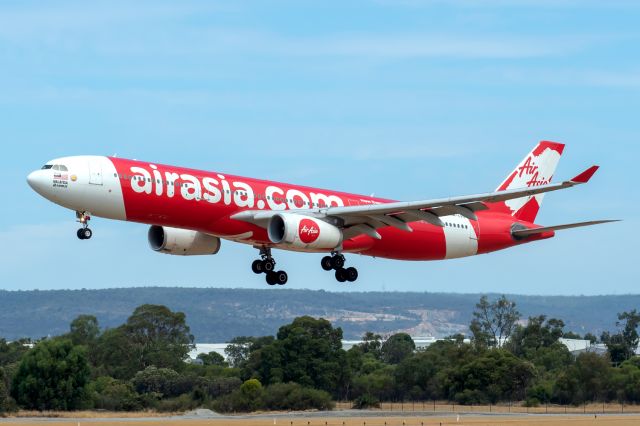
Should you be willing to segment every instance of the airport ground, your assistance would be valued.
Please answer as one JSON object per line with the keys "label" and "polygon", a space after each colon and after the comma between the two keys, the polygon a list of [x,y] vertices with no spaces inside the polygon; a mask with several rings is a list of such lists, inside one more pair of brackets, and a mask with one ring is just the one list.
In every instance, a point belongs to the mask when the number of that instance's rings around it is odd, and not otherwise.
{"label": "airport ground", "polygon": [[[638,412],[625,414],[608,412],[605,414],[593,412],[561,414],[557,413],[493,411],[489,412],[489,406],[476,406],[474,410],[451,412],[367,410],[338,409],[330,412],[260,413],[245,415],[222,416],[207,410],[197,410],[181,415],[154,414],[146,412],[136,413],[83,412],[48,413],[22,412],[14,417],[0,418],[0,424],[11,426],[36,426],[46,424],[61,426],[97,425],[102,426],[160,426],[169,425],[202,426],[208,425],[219,426],[270,426],[274,425],[289,426],[432,426],[455,425],[492,426],[550,426],[561,425],[584,426],[590,425],[609,426],[623,426],[640,425],[640,416]],[[595,409],[593,405],[584,408]]]}

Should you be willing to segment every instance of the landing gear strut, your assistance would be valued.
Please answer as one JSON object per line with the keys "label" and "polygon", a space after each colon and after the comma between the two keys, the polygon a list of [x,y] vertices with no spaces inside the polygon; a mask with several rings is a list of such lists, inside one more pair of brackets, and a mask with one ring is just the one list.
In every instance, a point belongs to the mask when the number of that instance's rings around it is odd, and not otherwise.
{"label": "landing gear strut", "polygon": [[257,274],[266,273],[266,282],[270,285],[282,285],[286,284],[288,277],[287,273],[283,270],[279,271],[275,271],[275,267],[276,263],[271,254],[271,249],[267,247],[262,247],[260,250],[261,259],[254,260],[251,267],[253,272]]}
{"label": "landing gear strut", "polygon": [[90,219],[90,215],[86,212],[81,212],[77,211],[76,214],[77,221],[83,226],[77,230],[77,237],[82,240],[89,239],[92,237],[92,230],[88,227],[88,223]]}
{"label": "landing gear strut", "polygon": [[358,276],[358,272],[356,268],[352,267],[344,268],[345,261],[345,257],[341,254],[337,253],[333,253],[332,256],[326,256],[322,258],[321,263],[321,267],[326,271],[335,270],[335,277],[337,281],[342,282],[348,281],[353,282],[357,280]]}

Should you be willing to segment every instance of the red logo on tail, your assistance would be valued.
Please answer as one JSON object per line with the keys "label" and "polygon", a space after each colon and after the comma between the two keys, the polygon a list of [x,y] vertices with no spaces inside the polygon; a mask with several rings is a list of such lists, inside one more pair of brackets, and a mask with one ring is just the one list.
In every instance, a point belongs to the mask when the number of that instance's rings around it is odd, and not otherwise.
{"label": "red logo on tail", "polygon": [[312,243],[318,239],[320,232],[318,225],[311,219],[302,219],[300,222],[298,231],[301,242],[308,244]]}

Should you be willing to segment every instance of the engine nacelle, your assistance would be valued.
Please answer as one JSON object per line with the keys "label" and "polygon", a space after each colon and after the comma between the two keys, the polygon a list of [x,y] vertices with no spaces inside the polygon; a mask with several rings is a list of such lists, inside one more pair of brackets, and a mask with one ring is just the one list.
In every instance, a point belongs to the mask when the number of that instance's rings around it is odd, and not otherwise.
{"label": "engine nacelle", "polygon": [[303,215],[287,213],[280,213],[273,216],[270,220],[268,226],[268,236],[271,242],[275,244],[284,244],[295,248],[308,249],[332,249],[338,247],[342,242],[343,237],[342,232],[339,228],[324,221]]}
{"label": "engine nacelle", "polygon": [[148,232],[148,240],[150,245],[153,250],[158,252],[175,255],[212,255],[218,253],[221,243],[219,238],[200,232],[191,230],[153,225]]}

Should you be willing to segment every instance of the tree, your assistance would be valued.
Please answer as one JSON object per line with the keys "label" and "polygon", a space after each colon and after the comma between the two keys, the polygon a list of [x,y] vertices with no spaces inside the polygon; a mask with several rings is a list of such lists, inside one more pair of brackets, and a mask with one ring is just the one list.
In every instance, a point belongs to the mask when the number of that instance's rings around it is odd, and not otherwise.
{"label": "tree", "polygon": [[137,372],[131,382],[138,393],[155,393],[164,396],[173,396],[173,385],[179,379],[179,374],[174,370],[167,368],[157,368],[154,366],[148,366],[145,370]]}
{"label": "tree", "polygon": [[615,334],[611,335],[607,332],[603,333],[601,339],[607,346],[612,362],[618,364],[634,356],[640,339],[637,329],[640,324],[640,314],[635,309],[629,312],[623,312],[618,314],[618,320],[615,325],[619,327],[625,322],[622,330]]}
{"label": "tree", "polygon": [[361,349],[363,354],[372,354],[374,357],[379,359],[381,357],[382,337],[380,334],[376,334],[371,332],[366,332],[362,338],[362,342],[357,346]]}
{"label": "tree", "polygon": [[382,344],[381,351],[381,356],[383,361],[390,364],[397,364],[404,360],[407,357],[412,354],[415,349],[415,344],[411,336],[406,333],[398,333],[391,336]]}
{"label": "tree", "polygon": [[69,336],[73,343],[77,345],[88,345],[93,344],[100,333],[100,330],[97,318],[92,315],[80,315],[71,322]]}
{"label": "tree", "polygon": [[40,342],[22,359],[18,370],[13,380],[12,393],[18,404],[25,408],[41,410],[71,410],[81,408],[86,399],[85,386],[87,384],[90,372],[86,354],[86,348],[79,346],[74,346],[70,339],[53,339]]}
{"label": "tree", "polygon": [[0,367],[0,417],[7,411],[8,411],[9,405],[8,401],[9,395],[7,388],[6,380],[4,372],[4,368]]}
{"label": "tree", "polygon": [[15,363],[17,362],[29,351],[31,343],[32,343],[30,339],[21,339],[8,343],[4,338],[0,338],[0,367]]}
{"label": "tree", "polygon": [[474,342],[479,347],[499,347],[511,334],[517,321],[519,320],[520,314],[516,309],[516,303],[508,300],[504,295],[491,304],[486,296],[482,296],[473,313],[473,319],[470,326]]}
{"label": "tree", "polygon": [[179,370],[184,366],[184,362],[193,346],[194,337],[190,333],[190,328],[186,323],[185,314],[181,312],[173,312],[165,306],[148,304],[137,307],[124,326],[124,332],[134,356],[138,371],[152,365],[160,368],[164,367]]}
{"label": "tree", "polygon": [[213,365],[218,366],[228,366],[228,364],[225,360],[223,356],[213,350],[212,352],[206,353],[202,353],[198,354],[197,359],[200,359],[205,366]]}
{"label": "tree", "polygon": [[575,364],[570,367],[560,374],[556,383],[554,398],[562,403],[571,403],[578,404],[586,401],[605,400],[612,376],[608,358],[589,352],[578,354]]}

